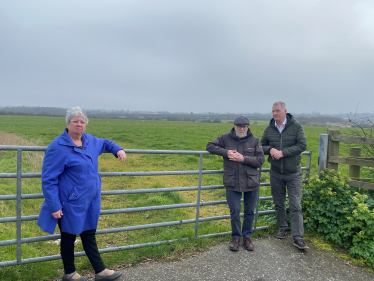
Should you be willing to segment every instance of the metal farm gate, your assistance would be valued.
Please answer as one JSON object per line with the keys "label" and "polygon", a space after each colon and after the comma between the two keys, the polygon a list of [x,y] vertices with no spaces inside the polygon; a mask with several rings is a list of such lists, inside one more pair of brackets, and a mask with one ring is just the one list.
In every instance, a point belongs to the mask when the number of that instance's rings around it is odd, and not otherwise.
{"label": "metal farm gate", "polygon": [[[190,219],[141,225],[135,225],[123,227],[97,230],[96,234],[103,234],[153,228],[185,224],[195,224],[195,237],[209,237],[232,234],[231,232],[215,233],[199,236],[198,231],[199,223],[209,221],[230,219],[230,215],[199,218],[199,208],[203,206],[223,204],[227,204],[226,200],[220,201],[200,202],[201,190],[223,189],[223,185],[207,186],[201,185],[203,175],[224,173],[222,170],[202,170],[203,156],[211,153],[204,151],[153,150],[138,150],[128,149],[124,151],[129,154],[133,153],[138,154],[167,154],[190,155],[199,155],[200,158],[198,170],[178,171],[138,172],[105,172],[99,173],[101,177],[144,176],[187,175],[198,175],[198,181],[197,186],[193,186],[169,188],[160,188],[129,190],[102,191],[102,196],[111,195],[166,192],[187,191],[197,190],[196,203],[190,203],[154,206],[132,208],[105,210],[101,210],[101,214],[112,214],[161,210],[191,207],[196,209],[196,219]],[[41,178],[41,173],[22,173],[22,151],[45,151],[48,147],[26,146],[0,146],[0,151],[4,150],[9,151],[16,151],[17,155],[17,173],[0,173],[0,178],[17,178],[17,194],[11,195],[0,195],[0,200],[16,200],[16,217],[0,217],[0,224],[5,223],[12,223],[16,222],[16,239],[0,241],[0,246],[16,245],[16,260],[6,261],[0,261],[0,267],[32,263],[61,259],[61,255],[56,255],[22,259],[21,244],[60,239],[60,235],[52,235],[26,238],[22,238],[21,227],[22,222],[27,221],[34,221],[38,219],[38,215],[21,216],[21,201],[44,198],[43,194],[22,194],[22,179],[27,178]],[[180,239],[171,240],[109,248],[99,249],[99,253],[105,253],[138,248],[169,243]],[[255,211],[254,231],[267,228],[267,226],[257,227],[257,216],[274,213],[274,210],[258,211],[259,201],[266,200],[272,200],[272,197],[259,197]],[[311,159],[312,151],[307,151],[302,154],[308,156],[307,167],[302,167],[302,170],[306,170],[305,179],[307,180],[310,175]],[[75,257],[84,256],[86,252],[75,252]],[[269,169],[260,169],[258,173],[265,172],[269,172]],[[271,183],[261,183],[261,186],[269,186]],[[182,238],[183,241],[189,238]]]}

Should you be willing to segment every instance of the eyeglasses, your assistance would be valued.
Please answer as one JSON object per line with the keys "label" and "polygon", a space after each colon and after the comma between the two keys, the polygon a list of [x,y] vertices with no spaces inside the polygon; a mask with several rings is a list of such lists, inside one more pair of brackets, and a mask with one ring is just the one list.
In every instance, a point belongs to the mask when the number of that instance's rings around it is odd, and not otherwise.
{"label": "eyeglasses", "polygon": [[70,120],[70,122],[71,122],[76,125],[76,124],[80,123],[80,124],[84,125],[87,123],[84,121],[74,120]]}
{"label": "eyeglasses", "polygon": [[234,125],[239,129],[246,129],[250,127],[247,125],[242,125],[244,126],[240,125]]}

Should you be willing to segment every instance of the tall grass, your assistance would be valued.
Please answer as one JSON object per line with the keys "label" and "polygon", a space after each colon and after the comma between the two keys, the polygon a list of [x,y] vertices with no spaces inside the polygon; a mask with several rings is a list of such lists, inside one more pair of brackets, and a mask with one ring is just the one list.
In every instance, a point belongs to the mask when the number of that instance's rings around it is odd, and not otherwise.
{"label": "tall grass", "polygon": [[[43,144],[41,140],[38,139],[34,140],[28,140],[15,134],[9,133],[4,132],[0,131],[0,145],[8,145],[31,146],[40,146]],[[43,159],[44,153],[30,151],[26,151],[25,154],[27,163],[28,163],[29,172],[37,172],[41,170]],[[0,157],[5,153],[4,151],[0,151]]]}

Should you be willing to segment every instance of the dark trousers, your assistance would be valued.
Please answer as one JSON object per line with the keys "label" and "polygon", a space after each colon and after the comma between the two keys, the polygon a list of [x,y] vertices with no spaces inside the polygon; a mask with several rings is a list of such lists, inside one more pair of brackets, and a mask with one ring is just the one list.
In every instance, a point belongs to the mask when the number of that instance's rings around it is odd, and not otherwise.
{"label": "dark trousers", "polygon": [[240,239],[243,235],[244,238],[252,237],[252,231],[253,233],[252,226],[254,218],[254,211],[259,192],[259,190],[243,192],[244,196],[244,215],[243,226],[241,227],[240,215],[241,209],[241,204],[242,192],[238,192],[234,191],[226,190],[226,197],[230,210],[231,222],[232,234],[232,238],[236,238]]}
{"label": "dark trousers", "polygon": [[[101,259],[96,242],[95,235],[97,229],[93,229],[82,232],[80,235],[84,250],[94,269],[96,274],[102,271],[106,268]],[[76,270],[74,262],[74,244],[76,239],[76,235],[64,232],[61,231],[61,238],[60,248],[65,274],[69,274],[75,272]],[[61,230],[61,221],[59,218],[58,223],[60,230]]]}
{"label": "dark trousers", "polygon": [[271,190],[275,207],[275,213],[277,221],[278,227],[284,230],[288,228],[286,208],[285,206],[286,196],[286,185],[289,199],[290,216],[291,230],[293,239],[299,239],[303,238],[304,233],[303,218],[301,205],[303,172],[300,170],[299,172],[292,174],[284,175],[286,174],[280,174],[270,170],[270,176]]}

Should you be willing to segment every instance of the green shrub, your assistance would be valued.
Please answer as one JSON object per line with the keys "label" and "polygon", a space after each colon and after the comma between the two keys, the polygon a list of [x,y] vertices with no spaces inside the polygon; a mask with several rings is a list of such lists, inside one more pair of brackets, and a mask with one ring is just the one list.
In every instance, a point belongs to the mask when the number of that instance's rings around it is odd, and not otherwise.
{"label": "green shrub", "polygon": [[347,176],[333,170],[326,169],[321,172],[320,177],[316,176],[311,177],[309,181],[309,185],[304,189],[302,202],[305,218],[304,222],[306,231],[316,231],[320,233],[329,241],[342,248],[349,249],[349,253],[355,258],[363,258],[374,267],[374,201],[371,194],[368,190],[351,187],[348,184],[350,180]]}

